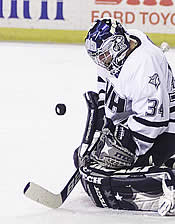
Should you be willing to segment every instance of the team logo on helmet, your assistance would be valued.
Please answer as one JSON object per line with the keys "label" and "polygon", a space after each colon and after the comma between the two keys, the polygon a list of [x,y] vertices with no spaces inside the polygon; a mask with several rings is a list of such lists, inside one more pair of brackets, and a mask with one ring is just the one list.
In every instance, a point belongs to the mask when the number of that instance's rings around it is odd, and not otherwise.
{"label": "team logo on helmet", "polygon": [[125,40],[124,36],[120,35],[117,35],[115,39],[113,50],[116,52],[119,52],[117,53],[124,51],[127,47],[126,43],[125,45]]}

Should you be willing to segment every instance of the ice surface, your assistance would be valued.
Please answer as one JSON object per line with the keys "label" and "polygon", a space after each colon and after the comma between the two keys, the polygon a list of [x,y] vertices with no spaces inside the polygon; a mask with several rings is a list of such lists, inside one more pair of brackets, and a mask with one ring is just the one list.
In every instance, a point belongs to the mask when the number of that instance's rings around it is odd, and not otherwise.
{"label": "ice surface", "polygon": [[[146,213],[140,212],[118,211],[96,208],[89,199],[82,189],[79,183],[61,208],[53,210],[45,207],[30,200],[23,195],[23,189],[29,180],[37,183],[55,193],[59,193],[75,170],[73,163],[72,157],[74,149],[79,146],[84,131],[87,113],[86,104],[83,95],[86,91],[91,90],[96,91],[96,67],[87,55],[83,46],[79,45],[66,45],[18,43],[10,43],[0,42],[0,49],[0,151],[0,223],[5,224],[51,224],[66,223],[87,224],[108,223],[112,224],[122,223],[126,224],[139,223],[174,223],[175,217],[160,217],[156,213],[148,212]],[[67,107],[67,113],[63,116],[58,116],[55,112],[55,107],[57,103],[65,103]],[[167,54],[170,64],[175,68],[175,50],[170,50]]]}

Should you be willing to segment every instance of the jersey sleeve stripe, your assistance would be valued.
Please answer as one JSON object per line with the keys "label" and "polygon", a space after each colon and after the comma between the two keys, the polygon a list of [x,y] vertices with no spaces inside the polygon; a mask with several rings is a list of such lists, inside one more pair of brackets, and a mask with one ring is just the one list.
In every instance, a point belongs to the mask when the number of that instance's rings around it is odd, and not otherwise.
{"label": "jersey sleeve stripe", "polygon": [[167,127],[169,123],[169,121],[155,122],[153,122],[146,120],[145,119],[134,116],[133,119],[137,122],[143,125],[151,127],[158,127],[156,128],[163,127]]}
{"label": "jersey sleeve stripe", "polygon": [[170,119],[169,122],[175,123],[175,119]]}
{"label": "jersey sleeve stripe", "polygon": [[154,143],[155,139],[153,138],[148,137],[136,132],[132,131],[131,130],[132,135],[136,138],[142,141],[149,143]]}
{"label": "jersey sleeve stripe", "polygon": [[170,113],[171,113],[175,112],[175,106],[170,108]]}

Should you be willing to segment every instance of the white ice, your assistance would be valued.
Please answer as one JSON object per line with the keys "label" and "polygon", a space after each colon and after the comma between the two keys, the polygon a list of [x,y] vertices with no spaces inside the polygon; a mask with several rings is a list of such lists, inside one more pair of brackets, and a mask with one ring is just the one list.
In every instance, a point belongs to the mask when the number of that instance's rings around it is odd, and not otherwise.
{"label": "white ice", "polygon": [[[86,121],[87,109],[83,94],[87,91],[91,90],[96,91],[96,67],[87,55],[83,45],[12,43],[1,42],[0,45],[0,224],[59,224],[57,223],[85,224],[89,223],[93,224],[120,223],[128,224],[143,223],[174,223],[175,217],[160,217],[157,213],[145,212],[116,211],[109,209],[102,209],[95,207],[83,190],[80,183],[75,188],[61,208],[53,210],[36,203],[27,198],[23,194],[23,189],[29,180],[37,183],[55,193],[59,193],[75,171],[72,156],[74,151],[79,145],[82,139]],[[57,103],[65,103],[67,107],[67,111],[65,115],[59,117],[55,112],[55,107]],[[171,65],[175,68],[175,50],[171,50],[166,54]]]}

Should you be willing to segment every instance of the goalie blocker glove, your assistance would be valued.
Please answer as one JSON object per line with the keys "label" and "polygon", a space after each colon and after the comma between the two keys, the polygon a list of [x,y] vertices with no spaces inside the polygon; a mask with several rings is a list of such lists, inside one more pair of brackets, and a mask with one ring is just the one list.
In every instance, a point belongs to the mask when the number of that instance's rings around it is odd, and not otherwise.
{"label": "goalie blocker glove", "polygon": [[[92,91],[89,91],[84,94],[88,109],[88,113],[87,118],[86,125],[84,133],[82,142],[80,146],[75,151],[73,157],[76,168],[78,168],[82,164],[87,161],[88,161],[90,152],[92,148],[99,138],[100,132],[104,123],[104,108],[99,108],[100,106],[98,100],[99,99],[98,94]],[[84,158],[83,155],[86,150],[87,154]]]}

